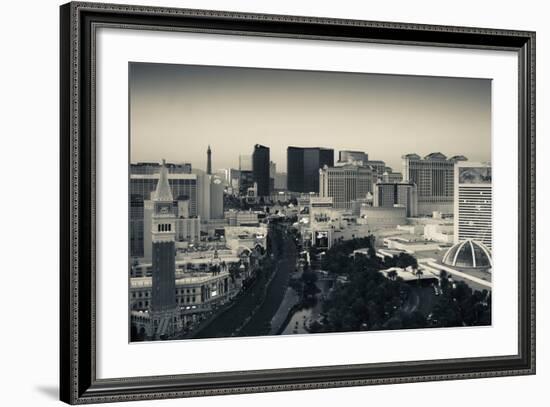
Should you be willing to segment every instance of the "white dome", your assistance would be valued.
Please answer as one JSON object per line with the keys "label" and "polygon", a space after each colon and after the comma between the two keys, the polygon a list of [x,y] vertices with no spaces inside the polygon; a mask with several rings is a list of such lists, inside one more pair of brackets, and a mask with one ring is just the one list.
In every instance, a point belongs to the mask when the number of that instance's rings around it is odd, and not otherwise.
{"label": "white dome", "polygon": [[487,269],[492,267],[492,260],[490,251],[483,243],[469,239],[462,242],[460,242],[451,247],[446,253],[443,258],[443,263],[449,266],[463,268]]}

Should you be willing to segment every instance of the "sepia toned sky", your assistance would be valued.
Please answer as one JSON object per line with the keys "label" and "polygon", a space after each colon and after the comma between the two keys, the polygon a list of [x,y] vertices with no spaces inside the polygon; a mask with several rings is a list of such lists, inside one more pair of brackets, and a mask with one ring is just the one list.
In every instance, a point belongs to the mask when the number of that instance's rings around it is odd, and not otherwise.
{"label": "sepia toned sky", "polygon": [[397,171],[401,171],[401,158],[403,154],[415,152],[422,156],[438,150],[448,156],[463,154],[472,161],[491,161],[491,81],[487,79],[472,79],[282,70],[229,67],[131,63],[129,80],[130,94],[130,141],[131,161],[159,161],[163,158],[171,162],[191,162],[194,168],[206,169],[206,149],[210,143],[212,150],[213,170],[238,166],[238,154],[250,154],[256,142],[270,147],[271,160],[277,163],[277,172],[286,172],[286,146],[333,147],[337,161],[339,150],[358,150],[367,152],[370,159],[383,160]]}

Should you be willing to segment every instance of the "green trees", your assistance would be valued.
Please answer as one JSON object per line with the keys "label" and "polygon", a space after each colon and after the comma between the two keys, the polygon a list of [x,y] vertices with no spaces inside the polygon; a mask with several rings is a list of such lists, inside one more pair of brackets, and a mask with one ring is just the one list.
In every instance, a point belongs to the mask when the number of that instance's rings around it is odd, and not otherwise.
{"label": "green trees", "polygon": [[422,277],[424,273],[420,270],[416,270],[415,273],[415,274],[417,277],[417,281],[420,286],[420,282]]}
{"label": "green trees", "polygon": [[[486,291],[475,291],[463,282],[451,283],[446,273],[442,272],[440,276],[441,295],[428,301],[429,306],[418,307],[419,298],[426,297],[426,293],[420,284],[423,273],[418,267],[417,258],[404,252],[383,262],[374,254],[374,239],[369,237],[336,242],[331,249],[327,250],[322,262],[322,268],[328,272],[347,277],[347,282],[338,284],[332,293],[322,304],[323,312],[322,322],[310,330],[314,332],[343,332],[348,331],[460,326],[486,325],[491,323],[491,295]],[[409,284],[400,279],[395,271],[389,271],[386,278],[379,270],[390,267],[413,268],[418,279],[419,284]],[[367,255],[352,255],[353,251],[360,248],[367,248]],[[416,300],[416,306],[411,305],[412,299]]]}
{"label": "green trees", "polygon": [[316,284],[318,278],[316,272],[304,269],[301,279],[303,284],[302,287],[302,305],[306,307],[312,306],[316,304],[316,299],[315,295],[319,292],[319,290]]}
{"label": "green trees", "polygon": [[417,259],[413,256],[407,253],[401,253],[391,258],[389,257],[385,259],[384,263],[385,267],[397,267],[405,269],[405,268],[410,267],[416,270],[418,267]]}
{"label": "green trees", "polygon": [[[357,238],[349,240],[336,242],[330,249],[326,251],[321,263],[322,269],[337,274],[347,274],[352,264],[361,261],[365,267],[380,269],[380,260],[376,257],[374,249],[374,237],[372,236],[362,238]],[[359,249],[363,249],[366,248],[368,252],[368,256],[360,255],[352,256],[353,251]]]}
{"label": "green trees", "polygon": [[487,290],[479,291],[474,291],[465,283],[461,281],[451,284],[446,274],[440,276],[441,280],[441,285],[443,293],[433,307],[432,318],[432,326],[448,327],[455,326],[479,326],[491,324],[491,295]]}
{"label": "green trees", "polygon": [[386,278],[376,270],[367,268],[368,263],[362,259],[352,264],[349,276],[350,280],[347,284],[337,286],[334,293],[322,304],[325,317],[323,326],[324,332],[390,329],[405,328],[407,321],[398,312],[402,305],[407,292],[406,283],[399,280],[393,281]]}

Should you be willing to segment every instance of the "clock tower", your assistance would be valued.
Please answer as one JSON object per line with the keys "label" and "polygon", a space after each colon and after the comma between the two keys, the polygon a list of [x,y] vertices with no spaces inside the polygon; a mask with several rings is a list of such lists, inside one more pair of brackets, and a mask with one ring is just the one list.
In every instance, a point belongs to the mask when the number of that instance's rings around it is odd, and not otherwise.
{"label": "clock tower", "polygon": [[178,320],[175,286],[175,257],[176,253],[175,244],[176,209],[168,179],[168,172],[163,159],[156,191],[152,193],[151,198],[153,205],[152,224],[152,282],[150,315],[152,324],[152,331],[155,339],[161,339],[173,335],[177,328]]}

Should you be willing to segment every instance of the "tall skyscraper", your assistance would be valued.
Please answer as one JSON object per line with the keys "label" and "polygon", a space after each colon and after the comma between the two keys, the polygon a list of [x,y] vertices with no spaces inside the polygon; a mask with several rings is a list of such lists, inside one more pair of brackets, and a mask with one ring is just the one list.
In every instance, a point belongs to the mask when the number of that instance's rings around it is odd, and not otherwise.
{"label": "tall skyscraper", "polygon": [[273,192],[275,189],[276,168],[276,163],[272,161],[270,161],[269,166],[269,175],[270,181],[269,179],[270,185],[270,193],[274,193]]}
{"label": "tall skyscraper", "polygon": [[258,196],[268,196],[270,193],[270,149],[267,147],[262,145],[256,144],[252,156],[252,166],[253,180],[257,185],[257,190]]}
{"label": "tall skyscraper", "polygon": [[197,171],[198,189],[198,213],[203,221],[209,221],[213,219],[223,219],[223,195],[224,191],[223,178],[217,175],[211,175],[207,174],[202,171]]}
{"label": "tall skyscraper", "polygon": [[353,201],[366,198],[368,193],[372,193],[373,188],[374,176],[372,169],[369,167],[365,167],[350,164],[337,167],[332,167],[324,166],[319,172],[319,197],[333,197],[334,208],[341,209],[351,209]]}
{"label": "tall skyscraper", "polygon": [[239,156],[239,170],[244,171],[252,171],[252,156],[249,154],[242,154],[240,155]]}
{"label": "tall skyscraper", "polygon": [[230,168],[226,169],[223,169],[222,172],[223,173],[224,185],[231,188],[235,190],[238,190],[239,186],[240,172],[241,171],[236,169]]}
{"label": "tall skyscraper", "polygon": [[368,166],[370,166],[373,170],[373,172],[379,180],[382,178],[386,168],[386,164],[384,161],[378,160],[368,160],[363,163],[363,165]]}
{"label": "tall skyscraper", "polygon": [[454,178],[456,186],[454,196],[454,233],[455,243],[461,242],[470,239],[481,242],[490,249],[492,248],[492,172],[491,165],[487,164],[464,162],[457,162],[455,165],[455,174]]}
{"label": "tall skyscraper", "polygon": [[423,158],[416,154],[408,154],[403,156],[403,181],[415,183],[418,189],[418,212],[422,215],[428,215],[436,211],[443,213],[453,213],[454,185],[454,166],[457,161],[465,160],[464,156],[456,156],[449,159],[442,153],[437,152],[429,154]]}
{"label": "tall skyscraper", "polygon": [[397,205],[405,206],[406,210],[406,217],[413,217],[417,216],[417,212],[418,198],[416,185],[412,183],[393,183],[379,182],[374,184],[373,201],[373,207],[393,207]]}
{"label": "tall skyscraper", "polygon": [[224,216],[224,190],[223,179],[219,176],[215,175],[210,177],[210,215],[211,219],[222,219]]}
{"label": "tall skyscraper", "polygon": [[175,287],[175,251],[176,215],[174,211],[173,198],[170,186],[168,182],[168,173],[163,161],[158,183],[152,199],[154,206],[152,218],[152,264],[151,317],[156,339],[174,333],[176,327],[177,311]]}
{"label": "tall skyscraper", "polygon": [[330,149],[315,147],[291,147],[287,147],[287,186],[289,191],[296,192],[319,192],[319,170],[325,166],[334,167],[334,150]]}
{"label": "tall skyscraper", "polygon": [[210,175],[212,174],[212,167],[211,150],[210,145],[208,145],[207,154],[207,174]]}
{"label": "tall skyscraper", "polygon": [[240,170],[239,181],[239,193],[242,197],[246,195],[249,188],[253,187],[254,184],[253,175],[252,171],[244,170]]}
{"label": "tall skyscraper", "polygon": [[280,190],[286,190],[287,188],[287,174],[285,173],[276,173],[275,176],[274,184],[274,188]]}

